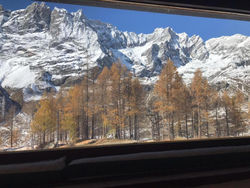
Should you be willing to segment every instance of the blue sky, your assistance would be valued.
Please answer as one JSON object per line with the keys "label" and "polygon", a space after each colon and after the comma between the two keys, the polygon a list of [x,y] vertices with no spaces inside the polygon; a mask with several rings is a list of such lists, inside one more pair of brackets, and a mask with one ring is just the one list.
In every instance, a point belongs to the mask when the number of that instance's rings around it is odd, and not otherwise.
{"label": "blue sky", "polygon": [[[215,37],[219,37],[223,35],[232,35],[238,33],[245,35],[250,36],[250,22],[233,20],[216,19],[212,18],[206,18],[187,16],[174,15],[154,13],[115,9],[94,7],[73,5],[60,4],[56,3],[45,3],[53,9],[55,7],[64,8],[71,12],[77,11],[78,9],[82,9],[84,13],[88,18],[93,19],[99,20],[105,22],[110,23],[115,26],[120,30],[125,31],[132,31],[138,33],[151,33],[155,28],[160,27],[172,27],[174,31],[178,33],[185,32],[189,35],[197,35],[201,36],[205,40]],[[14,10],[24,8],[35,1],[29,0],[0,0],[0,4],[6,9]]]}

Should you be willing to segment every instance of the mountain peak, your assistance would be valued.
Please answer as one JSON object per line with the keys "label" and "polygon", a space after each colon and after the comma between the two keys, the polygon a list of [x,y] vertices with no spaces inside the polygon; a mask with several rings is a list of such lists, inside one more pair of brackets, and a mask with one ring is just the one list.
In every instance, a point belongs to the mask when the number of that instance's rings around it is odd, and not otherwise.
{"label": "mountain peak", "polygon": [[0,7],[0,32],[1,30],[1,25],[6,22],[10,14],[10,11],[8,10],[4,10],[3,6],[1,4]]}
{"label": "mountain peak", "polygon": [[83,13],[82,9],[80,9],[77,11],[72,13],[75,17],[76,18],[79,20],[81,20],[86,19],[85,15]]}
{"label": "mountain peak", "polygon": [[35,2],[30,5],[25,9],[17,10],[12,12],[6,21],[3,25],[3,30],[10,33],[15,33],[24,34],[36,32],[41,32],[48,29],[49,27],[50,20],[50,16],[51,12],[49,7],[44,3],[37,3]]}
{"label": "mountain peak", "polygon": [[159,27],[161,28],[157,28],[152,32],[155,33],[159,33],[160,34],[167,33],[172,34],[170,33],[175,33],[171,27],[167,27],[165,28]]}
{"label": "mountain peak", "polygon": [[35,13],[36,11],[40,12],[48,10],[50,10],[50,7],[45,4],[44,2],[40,3],[35,2],[30,5],[26,7],[26,11],[28,12],[32,12]]}
{"label": "mountain peak", "polygon": [[53,12],[57,12],[64,13],[65,14],[69,12],[65,9],[63,8],[62,8],[54,7]]}

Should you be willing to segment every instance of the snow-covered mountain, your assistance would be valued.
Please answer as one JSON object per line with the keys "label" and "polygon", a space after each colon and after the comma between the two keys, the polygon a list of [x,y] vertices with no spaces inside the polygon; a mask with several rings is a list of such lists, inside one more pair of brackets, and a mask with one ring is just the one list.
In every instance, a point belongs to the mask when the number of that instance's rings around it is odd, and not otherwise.
{"label": "snow-covered mountain", "polygon": [[110,65],[114,62],[120,60],[146,84],[150,84],[154,82],[161,70],[162,66],[168,58],[172,59],[187,82],[189,82],[194,72],[197,68],[201,69],[210,82],[220,84],[241,84],[246,87],[250,85],[250,37],[240,35],[226,36],[211,39],[205,42],[198,36],[193,36],[189,37],[186,33],[176,33],[170,28],[156,28],[152,34],[138,34],[131,32],[123,32],[118,30],[115,26],[86,18],[81,10],[73,13],[70,13],[63,9],[56,8],[52,11],[46,4],[33,3],[25,9],[13,11],[4,10],[0,5],[0,78],[1,86],[5,88],[19,89],[23,89],[25,100],[30,100],[38,98],[42,91],[47,88],[57,89],[62,85],[69,85],[80,77],[86,69],[86,64],[88,61],[90,67]]}

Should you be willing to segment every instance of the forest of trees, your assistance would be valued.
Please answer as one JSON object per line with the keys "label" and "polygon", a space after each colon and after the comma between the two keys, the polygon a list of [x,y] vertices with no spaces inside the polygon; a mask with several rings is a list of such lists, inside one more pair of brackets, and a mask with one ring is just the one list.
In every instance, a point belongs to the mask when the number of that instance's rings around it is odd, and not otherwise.
{"label": "forest of trees", "polygon": [[240,91],[233,93],[228,93],[228,91],[218,91],[209,84],[207,80],[203,77],[200,70],[196,71],[190,85],[186,85],[183,81],[172,61],[168,60],[161,73],[159,79],[151,90],[146,90],[144,86],[140,83],[139,79],[133,76],[127,68],[119,62],[113,63],[110,68],[106,67],[102,69],[96,68],[88,70],[81,82],[69,88],[63,88],[57,93],[49,92],[45,93],[36,108],[33,114],[33,119],[31,123],[31,130],[37,144],[44,144],[48,142],[55,142],[74,143],[80,140],[108,138],[141,140],[144,136],[143,131],[149,129],[150,133],[150,139],[157,140],[169,140],[211,137],[234,136],[238,136],[245,132],[248,119],[249,119],[250,104],[248,104],[248,111],[242,109],[246,103],[246,99]]}

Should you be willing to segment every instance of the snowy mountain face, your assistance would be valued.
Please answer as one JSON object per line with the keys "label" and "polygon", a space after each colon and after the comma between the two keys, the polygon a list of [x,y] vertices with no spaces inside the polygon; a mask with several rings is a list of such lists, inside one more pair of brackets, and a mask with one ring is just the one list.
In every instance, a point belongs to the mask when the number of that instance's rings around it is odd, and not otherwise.
{"label": "snowy mountain face", "polygon": [[56,8],[52,10],[45,4],[33,3],[25,9],[10,11],[4,10],[0,5],[0,78],[1,86],[5,88],[19,89],[23,89],[25,100],[30,100],[38,98],[43,90],[48,88],[57,90],[61,85],[68,85],[80,78],[86,69],[86,64],[88,61],[90,67],[101,66],[109,66],[114,62],[119,60],[138,76],[147,84],[152,84],[156,79],[161,70],[163,65],[169,58],[173,60],[179,71],[184,77],[186,82],[190,82],[190,79],[197,68],[201,69],[210,82],[215,83],[219,83],[224,82],[230,84],[240,83],[244,85],[249,85],[250,81],[250,37],[239,35],[230,36],[211,39],[205,42],[198,36],[189,37],[186,33],[176,33],[170,28],[156,28],[152,34],[138,34],[131,32],[122,32],[112,25],[92,20],[87,19],[81,10],[73,13],[69,13],[64,9],[60,9]]}
{"label": "snowy mountain face", "polygon": [[211,39],[205,42],[205,46],[209,53],[209,56],[203,61],[193,60],[185,66],[183,66],[178,69],[181,74],[182,72],[184,79],[189,80],[193,76],[193,72],[199,67],[202,71],[204,76],[206,76],[210,83],[217,84],[225,84],[240,88],[244,92],[249,94],[250,90],[250,37],[245,36],[238,34],[231,36],[225,36],[218,38]]}

